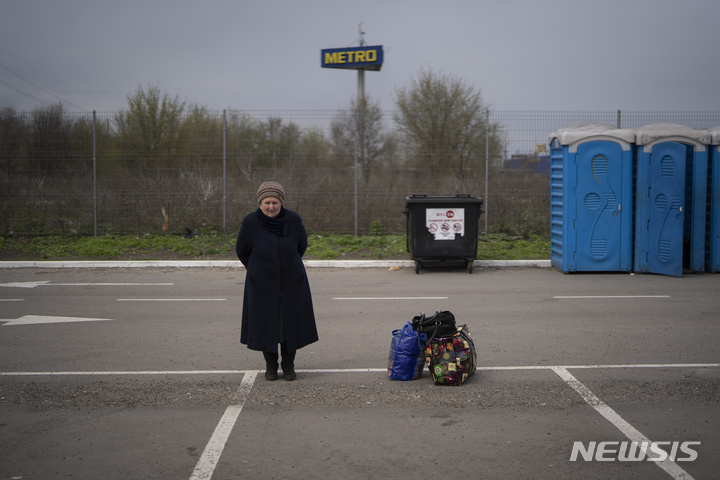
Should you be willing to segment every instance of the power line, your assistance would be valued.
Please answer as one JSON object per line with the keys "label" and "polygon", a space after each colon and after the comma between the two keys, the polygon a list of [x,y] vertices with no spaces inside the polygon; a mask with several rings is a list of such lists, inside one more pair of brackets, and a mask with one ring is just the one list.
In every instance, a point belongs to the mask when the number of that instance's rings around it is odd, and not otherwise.
{"label": "power line", "polygon": [[26,92],[3,80],[0,80],[0,84],[4,85],[9,88],[35,101],[39,103],[44,106],[48,106],[47,102],[46,102],[35,96]]}
{"label": "power line", "polygon": [[[45,76],[54,82],[66,88],[70,89],[74,88],[31,64],[13,53],[1,45],[0,49],[12,57],[28,66],[37,72]],[[7,67],[0,65],[4,68],[28,83],[63,102],[74,107],[87,112],[88,110],[63,99],[21,76]],[[92,96],[86,93],[81,94],[95,101],[107,103],[103,100]]]}
{"label": "power line", "polygon": [[[34,83],[20,75],[4,65],[0,64],[0,68],[1,67],[19,78],[24,81],[55,98],[59,100],[60,102],[65,103],[81,110],[86,111],[86,110],[79,106],[74,104],[71,102],[67,101],[43,88]],[[10,86],[6,82],[2,82],[7,86]]]}

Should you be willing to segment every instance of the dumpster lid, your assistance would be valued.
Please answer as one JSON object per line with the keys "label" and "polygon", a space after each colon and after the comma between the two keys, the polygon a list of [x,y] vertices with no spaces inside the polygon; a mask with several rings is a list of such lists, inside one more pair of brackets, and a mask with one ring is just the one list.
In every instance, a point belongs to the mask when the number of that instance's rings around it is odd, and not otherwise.
{"label": "dumpster lid", "polygon": [[631,145],[635,139],[635,134],[633,130],[624,129],[620,129],[611,125],[596,123],[585,123],[558,130],[550,134],[548,142],[551,146],[554,139],[557,139],[560,145],[565,145],[570,146],[570,152],[576,152],[578,144],[590,141],[604,140],[619,143],[623,146],[623,150],[629,150]]}
{"label": "dumpster lid", "polygon": [[697,130],[683,125],[667,123],[660,123],[643,126],[635,129],[636,141],[637,145],[651,146],[657,143],[675,141],[673,142],[687,143],[692,144],[698,147],[704,147],[710,143],[710,132],[707,130]]}
{"label": "dumpster lid", "polygon": [[481,198],[467,194],[457,194],[453,196],[430,196],[423,194],[414,194],[411,196],[406,197],[407,202],[428,203],[482,203],[482,198]]}
{"label": "dumpster lid", "polygon": [[711,145],[720,145],[720,126],[715,127],[711,128],[708,131],[711,137]]}

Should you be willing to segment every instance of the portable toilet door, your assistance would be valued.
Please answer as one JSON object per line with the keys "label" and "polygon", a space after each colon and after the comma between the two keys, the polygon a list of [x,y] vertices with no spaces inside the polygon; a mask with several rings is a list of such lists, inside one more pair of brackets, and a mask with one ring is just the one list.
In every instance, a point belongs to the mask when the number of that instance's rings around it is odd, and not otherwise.
{"label": "portable toilet door", "polygon": [[601,124],[583,124],[556,131],[548,137],[551,148],[551,258],[553,266],[565,272],[580,271],[630,271],[632,267],[632,215],[633,211],[632,176],[634,131]]}
{"label": "portable toilet door", "polygon": [[684,268],[694,271],[704,271],[705,225],[709,132],[673,124],[654,124],[635,129],[636,139],[636,198],[634,271],[681,276]]}
{"label": "portable toilet door", "polygon": [[710,189],[708,206],[709,212],[707,254],[706,265],[707,263],[707,271],[715,273],[720,272],[720,125],[709,130],[711,146],[709,176],[710,174],[709,189]]}

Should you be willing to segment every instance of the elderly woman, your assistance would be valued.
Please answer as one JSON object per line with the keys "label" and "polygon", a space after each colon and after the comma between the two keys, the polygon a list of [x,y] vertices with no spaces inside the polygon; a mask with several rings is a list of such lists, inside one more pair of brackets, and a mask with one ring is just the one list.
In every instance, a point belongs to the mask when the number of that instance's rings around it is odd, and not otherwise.
{"label": "elderly woman", "polygon": [[257,191],[258,209],[244,218],[236,243],[236,254],[246,268],[242,317],[241,342],[253,350],[262,350],[266,364],[265,378],[272,381],[278,379],[278,343],[282,356],[281,365],[285,380],[295,380],[294,360],[297,350],[318,340],[310,287],[302,259],[307,247],[307,235],[300,216],[296,213],[284,208],[285,194],[283,187],[278,182],[264,182]]}

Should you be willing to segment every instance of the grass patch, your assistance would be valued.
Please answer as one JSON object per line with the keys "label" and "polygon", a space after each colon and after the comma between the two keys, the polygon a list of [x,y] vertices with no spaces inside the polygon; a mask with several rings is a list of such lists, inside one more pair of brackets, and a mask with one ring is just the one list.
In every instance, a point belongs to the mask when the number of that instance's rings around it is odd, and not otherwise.
{"label": "grass patch", "polygon": [[210,255],[220,255],[234,249],[235,235],[220,235],[210,233],[187,238],[182,236],[164,235],[116,235],[97,237],[63,236],[13,237],[3,238],[0,242],[0,259],[5,260],[53,260],[62,259],[87,260],[149,259],[156,260],[180,258],[195,258]]}
{"label": "grass patch", "polygon": [[478,254],[477,259],[482,260],[525,260],[550,259],[550,239],[537,235],[531,235],[526,238],[502,234],[489,234],[484,237],[480,237],[478,244]]}
{"label": "grass patch", "polygon": [[407,255],[405,237],[401,235],[361,236],[356,237],[352,235],[330,235],[310,234],[308,240],[308,248],[305,256],[320,259],[337,259],[350,256],[371,259],[384,259]]}
{"label": "grass patch", "polygon": [[[0,237],[0,260],[8,261],[33,260],[128,260],[218,259],[236,260],[234,251],[236,235],[206,231],[189,238],[177,235],[112,235],[100,237],[66,236]],[[338,259],[411,259],[410,254],[407,250],[405,235],[375,235],[361,236],[313,233],[309,233],[305,259],[333,260]],[[502,234],[491,234],[479,238],[477,258],[481,260],[497,260],[550,259],[550,240],[545,237],[532,235],[527,238]]]}

